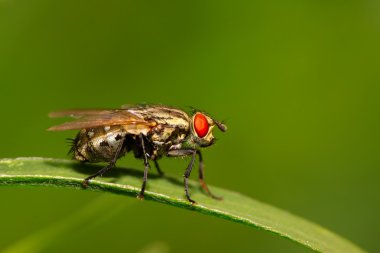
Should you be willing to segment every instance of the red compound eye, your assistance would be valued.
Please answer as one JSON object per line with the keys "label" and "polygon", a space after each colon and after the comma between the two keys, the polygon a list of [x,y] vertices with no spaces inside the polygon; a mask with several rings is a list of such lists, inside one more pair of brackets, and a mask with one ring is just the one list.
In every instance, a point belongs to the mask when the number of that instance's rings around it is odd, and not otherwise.
{"label": "red compound eye", "polygon": [[203,114],[198,113],[198,114],[195,115],[194,120],[194,128],[198,137],[202,138],[206,136],[209,130],[209,126],[208,122],[206,118]]}

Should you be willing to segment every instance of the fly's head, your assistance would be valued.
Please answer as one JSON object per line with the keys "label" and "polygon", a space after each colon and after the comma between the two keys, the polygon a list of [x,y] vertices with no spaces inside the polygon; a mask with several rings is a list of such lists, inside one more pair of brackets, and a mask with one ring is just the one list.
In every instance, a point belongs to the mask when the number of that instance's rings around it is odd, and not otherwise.
{"label": "fly's head", "polygon": [[214,137],[212,131],[215,126],[224,133],[228,128],[222,123],[201,112],[195,112],[192,116],[190,120],[190,137],[187,141],[188,144],[194,148],[206,147],[212,145],[214,142]]}

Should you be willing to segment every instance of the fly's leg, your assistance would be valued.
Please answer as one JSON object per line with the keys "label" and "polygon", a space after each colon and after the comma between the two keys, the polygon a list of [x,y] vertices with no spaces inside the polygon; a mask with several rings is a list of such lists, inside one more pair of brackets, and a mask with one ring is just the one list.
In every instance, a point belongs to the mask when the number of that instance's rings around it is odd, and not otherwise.
{"label": "fly's leg", "polygon": [[150,167],[147,154],[146,151],[144,140],[144,138],[142,134],[140,134],[141,146],[143,151],[144,167],[145,165],[144,172],[143,181],[140,193],[139,192],[138,198],[143,199],[144,197],[144,193],[146,186],[148,171]]}
{"label": "fly's leg", "polygon": [[125,138],[121,139],[123,140],[120,140],[119,146],[118,146],[114,156],[107,166],[106,166],[100,170],[96,173],[84,179],[83,183],[82,183],[84,187],[87,187],[89,185],[89,181],[92,179],[98,177],[96,176],[101,176],[107,172],[111,169],[115,167],[116,162],[120,155],[122,151],[124,146]]}
{"label": "fly's leg", "polygon": [[202,155],[200,151],[197,151],[197,153],[199,157],[199,180],[202,187],[207,193],[209,196],[213,198],[218,200],[222,200],[224,198],[216,196],[209,190],[209,189],[207,185],[204,180],[204,166],[203,159]]}
{"label": "fly's leg", "polygon": [[184,181],[185,193],[187,200],[193,204],[197,203],[196,202],[190,198],[189,190],[188,185],[188,180],[191,173],[192,169],[193,168],[197,152],[196,150],[172,150],[167,153],[168,156],[175,156],[173,157],[180,156],[187,156],[191,155],[191,160],[184,174]]}
{"label": "fly's leg", "polygon": [[164,174],[160,168],[159,164],[158,164],[157,160],[154,160],[155,166],[157,171],[160,176],[164,176]]}
{"label": "fly's leg", "polygon": [[193,204],[197,203],[196,202],[190,198],[188,187],[188,179],[191,173],[192,169],[193,168],[196,156],[196,151],[193,151],[192,157],[190,162],[184,174],[184,175],[185,193],[188,200],[189,201]]}

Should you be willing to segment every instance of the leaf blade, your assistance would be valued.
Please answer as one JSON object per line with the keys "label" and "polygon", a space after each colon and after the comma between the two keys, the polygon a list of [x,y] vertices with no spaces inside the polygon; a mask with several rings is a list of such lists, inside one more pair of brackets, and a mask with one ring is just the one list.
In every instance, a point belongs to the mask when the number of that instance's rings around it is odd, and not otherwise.
{"label": "leaf blade", "polygon": [[[199,190],[196,182],[190,181],[192,196],[199,203],[193,206],[184,198],[182,181],[174,178],[150,175],[148,182],[148,187],[145,195],[147,200],[151,200],[215,216],[268,231],[296,242],[313,250],[323,252],[365,252],[352,243],[341,237],[318,225],[272,206],[228,190],[213,187],[213,191],[224,197],[224,201],[213,200]],[[0,160],[0,185],[41,185],[59,187],[70,187],[81,190],[83,178],[99,169],[99,166],[79,164],[73,161],[48,158],[17,158]],[[123,168],[118,168],[98,180],[93,180],[87,190],[93,190],[109,192],[131,196],[137,196],[140,190],[142,171]]]}

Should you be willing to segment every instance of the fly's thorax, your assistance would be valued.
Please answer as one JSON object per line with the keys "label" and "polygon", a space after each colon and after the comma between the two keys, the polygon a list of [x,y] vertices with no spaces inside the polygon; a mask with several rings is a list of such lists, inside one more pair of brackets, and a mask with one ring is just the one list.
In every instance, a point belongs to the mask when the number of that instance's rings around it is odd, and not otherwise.
{"label": "fly's thorax", "polygon": [[178,109],[165,106],[155,105],[146,106],[142,105],[143,106],[128,108],[128,111],[133,114],[140,118],[142,118],[147,121],[152,121],[157,124],[149,130],[145,135],[157,148],[167,147],[173,144],[177,144],[183,142],[188,134],[190,129],[190,120],[188,115],[183,111]]}
{"label": "fly's thorax", "polygon": [[134,108],[130,108],[127,110],[131,113],[148,121],[153,121],[157,123],[157,125],[164,125],[170,127],[185,129],[189,129],[189,117],[186,112],[178,109],[165,106],[159,106],[142,106]]}
{"label": "fly's thorax", "polygon": [[[103,161],[107,162],[112,160],[121,141],[123,141],[126,133],[122,127],[118,126],[107,126],[103,127],[89,129],[84,129],[80,131],[74,143],[73,152],[74,150],[74,158],[81,161],[96,162]],[[125,150],[121,153],[124,154]]]}
{"label": "fly's thorax", "polygon": [[165,150],[169,147],[175,145],[177,145],[181,143],[185,140],[187,136],[189,131],[186,129],[181,128],[177,127],[173,127],[165,125],[159,125],[153,129],[152,130],[148,135],[147,137],[150,142],[154,145],[155,149],[160,150]]}

